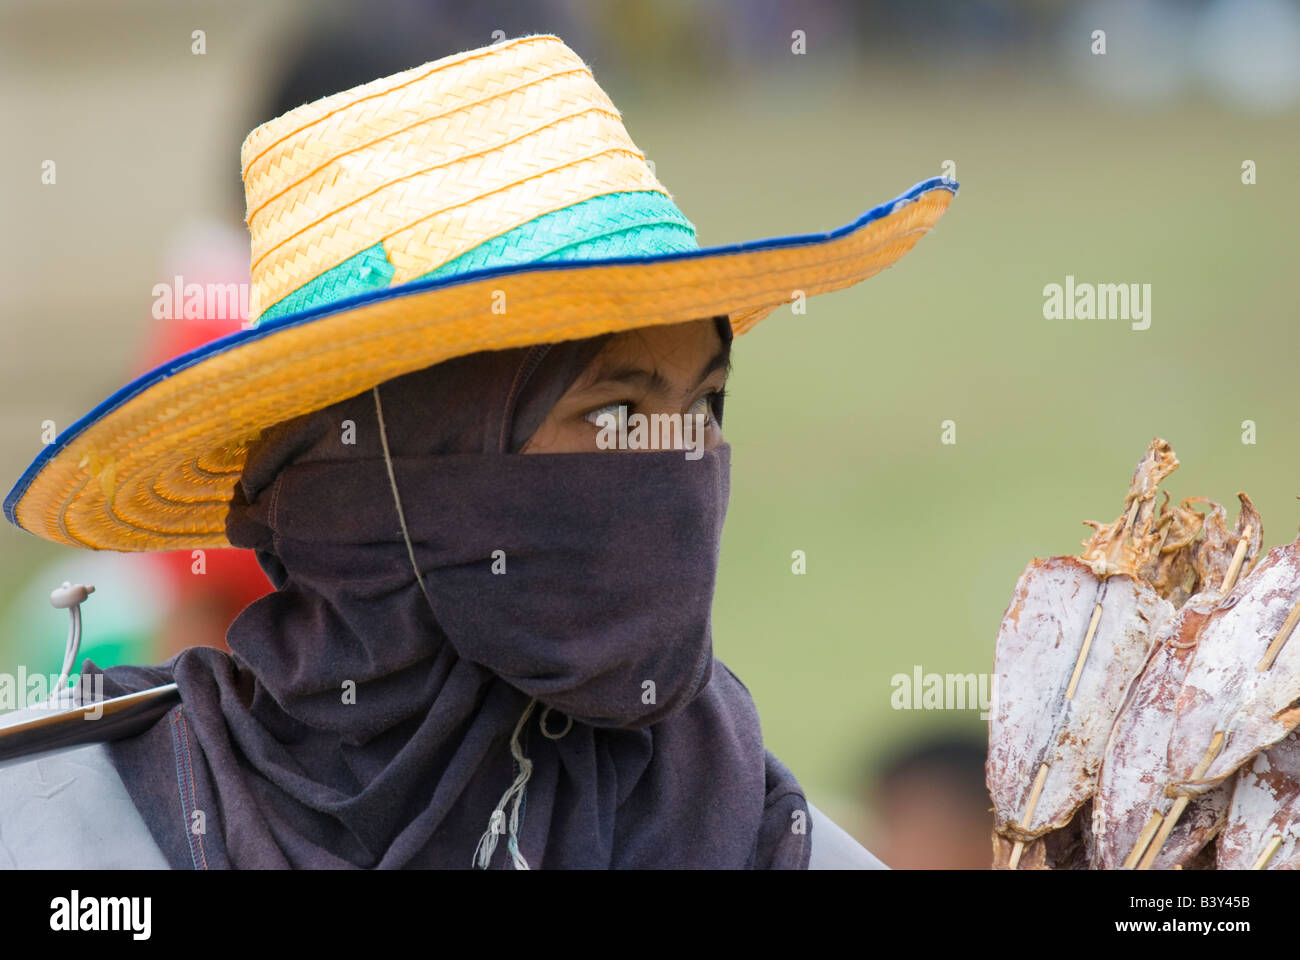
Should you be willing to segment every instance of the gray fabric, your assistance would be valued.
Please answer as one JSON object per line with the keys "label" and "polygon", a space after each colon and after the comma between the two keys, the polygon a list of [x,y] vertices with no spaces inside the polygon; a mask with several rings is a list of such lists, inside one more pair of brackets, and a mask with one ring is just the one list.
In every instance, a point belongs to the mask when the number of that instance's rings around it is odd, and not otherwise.
{"label": "gray fabric", "polygon": [[811,827],[810,834],[811,848],[808,870],[847,870],[862,869],[885,870],[891,869],[863,847],[849,834],[810,802],[807,804]]}
{"label": "gray fabric", "polygon": [[[92,744],[59,749],[0,762],[0,869],[168,869],[168,863],[126,791],[104,744]],[[808,802],[811,849],[808,869],[890,869],[815,806]],[[41,715],[37,710],[23,710],[0,716],[0,728]]]}
{"label": "gray fabric", "polygon": [[[170,866],[131,799],[103,742],[57,749],[0,762],[0,869],[166,869]],[[0,716],[0,727],[44,715],[44,711],[27,709]]]}

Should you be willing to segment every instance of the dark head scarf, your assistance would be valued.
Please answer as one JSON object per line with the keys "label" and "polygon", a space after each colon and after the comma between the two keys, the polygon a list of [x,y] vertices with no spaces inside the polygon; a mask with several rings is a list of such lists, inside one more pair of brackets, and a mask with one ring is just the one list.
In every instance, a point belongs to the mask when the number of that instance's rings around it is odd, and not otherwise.
{"label": "dark head scarf", "polygon": [[691,460],[680,451],[515,455],[610,337],[606,337],[471,355],[410,374],[266,431],[250,452],[226,522],[232,544],[253,549],[277,590],[245,608],[227,632],[233,657],[213,648],[190,648],[156,668],[116,667],[105,671],[107,696],[175,680],[183,703],[146,734],[111,745],[115,764],[167,857],[177,867],[807,867],[809,851],[804,796],[793,776],[765,747],[749,691],[712,654],[709,616],[729,479],[729,446]]}

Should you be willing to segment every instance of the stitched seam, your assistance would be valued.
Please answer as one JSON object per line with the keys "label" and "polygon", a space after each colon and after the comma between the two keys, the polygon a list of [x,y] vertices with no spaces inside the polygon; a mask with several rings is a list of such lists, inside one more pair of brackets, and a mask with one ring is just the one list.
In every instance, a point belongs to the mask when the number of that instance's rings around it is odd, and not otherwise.
{"label": "stitched seam", "polygon": [[[183,756],[186,770],[186,783],[189,789],[189,803],[187,813],[186,831],[192,851],[197,848],[196,869],[209,869],[201,835],[192,832],[192,813],[197,809],[196,782],[194,778],[188,733],[188,725],[183,716],[183,708],[178,708],[175,721],[180,731]],[[201,867],[197,866],[200,861]]]}
{"label": "stitched seam", "polygon": [[272,545],[276,554],[281,555],[280,529],[278,519],[278,500],[285,474],[281,471],[272,486],[270,493],[270,501],[268,507],[269,522],[272,533]]}
{"label": "stitched seam", "polygon": [[[192,810],[197,809],[196,780],[193,773],[192,758],[189,742],[188,725],[182,712],[178,712],[178,719],[182,732],[188,779],[191,792]],[[205,870],[209,868],[203,844],[203,833],[196,834],[191,831],[190,835],[198,847],[199,856]]]}
{"label": "stitched seam", "polygon": [[507,426],[513,427],[513,414],[519,393],[535,371],[541,360],[551,348],[550,344],[534,344],[517,369],[506,397],[498,443],[498,453],[503,454],[507,452],[508,439],[506,434]]}
{"label": "stitched seam", "polygon": [[190,835],[187,826],[188,816],[185,783],[185,772],[182,757],[182,750],[177,723],[179,708],[169,716],[176,767],[176,779],[182,814],[182,826],[187,838],[187,844],[194,869],[200,869],[193,844],[189,839]]}

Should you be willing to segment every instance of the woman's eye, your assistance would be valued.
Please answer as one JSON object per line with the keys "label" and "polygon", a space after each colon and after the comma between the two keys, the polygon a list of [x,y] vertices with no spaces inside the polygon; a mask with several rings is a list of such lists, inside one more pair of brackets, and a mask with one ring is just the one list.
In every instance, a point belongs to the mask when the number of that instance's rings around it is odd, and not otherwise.
{"label": "woman's eye", "polygon": [[[626,401],[611,403],[591,411],[584,415],[585,420],[600,429],[606,425],[600,422],[601,417],[612,416],[614,426],[621,428],[626,425],[633,405]],[[719,390],[702,395],[690,409],[689,414],[704,414],[708,425],[720,425],[717,416],[718,409],[725,391]]]}
{"label": "woman's eye", "polygon": [[708,425],[718,425],[717,414],[719,404],[725,392],[720,390],[708,393],[700,397],[692,407],[691,414],[701,413],[706,416]]}
{"label": "woman's eye", "polygon": [[602,427],[606,425],[598,421],[600,417],[613,415],[615,426],[625,423],[628,415],[628,404],[624,402],[615,402],[585,414],[584,419],[598,427]]}

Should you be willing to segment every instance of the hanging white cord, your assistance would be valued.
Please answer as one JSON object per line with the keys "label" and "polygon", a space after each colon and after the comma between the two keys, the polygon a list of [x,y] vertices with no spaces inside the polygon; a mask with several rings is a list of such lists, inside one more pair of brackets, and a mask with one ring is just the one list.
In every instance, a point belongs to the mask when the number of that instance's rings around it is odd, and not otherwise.
{"label": "hanging white cord", "polygon": [[532,761],[524,756],[518,742],[519,734],[537,702],[535,697],[528,705],[518,721],[511,739],[511,753],[519,767],[519,772],[514,781],[501,798],[491,816],[488,828],[478,842],[471,865],[486,870],[497,845],[497,837],[502,831],[501,822],[504,818],[504,808],[513,796],[513,806],[510,814],[507,846],[515,869],[531,869],[518,849],[517,837],[520,806],[532,768]]}
{"label": "hanging white cord", "polygon": [[65,580],[62,585],[51,593],[50,598],[51,603],[55,608],[70,609],[71,619],[68,638],[65,647],[65,655],[60,674],[51,697],[57,701],[65,691],[65,686],[79,651],[81,636],[81,617],[80,606],[96,588],[90,585],[73,584]]}
{"label": "hanging white cord", "polygon": [[[515,869],[530,869],[518,848],[517,836],[520,804],[532,769],[532,762],[523,755],[518,739],[521,731],[537,702],[534,697],[525,709],[514,730],[510,745],[512,755],[519,766],[519,773],[492,813],[488,827],[475,849],[472,865],[486,870],[496,846],[506,805],[513,796],[514,804],[510,815],[507,845]],[[399,496],[387,441],[378,386],[372,387],[384,456],[402,531],[416,578],[432,612],[434,607],[417,564]],[[551,739],[559,739],[547,733]]]}

